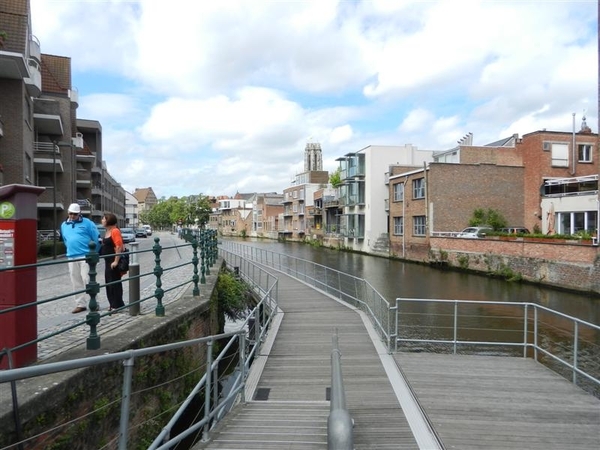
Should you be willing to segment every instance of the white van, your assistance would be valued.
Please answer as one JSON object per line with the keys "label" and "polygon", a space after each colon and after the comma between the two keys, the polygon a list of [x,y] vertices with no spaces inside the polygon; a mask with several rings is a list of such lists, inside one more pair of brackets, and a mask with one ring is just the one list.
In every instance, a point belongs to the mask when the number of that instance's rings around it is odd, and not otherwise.
{"label": "white van", "polygon": [[146,232],[147,236],[151,236],[152,234],[152,230],[150,225],[143,225],[142,228],[146,230]]}

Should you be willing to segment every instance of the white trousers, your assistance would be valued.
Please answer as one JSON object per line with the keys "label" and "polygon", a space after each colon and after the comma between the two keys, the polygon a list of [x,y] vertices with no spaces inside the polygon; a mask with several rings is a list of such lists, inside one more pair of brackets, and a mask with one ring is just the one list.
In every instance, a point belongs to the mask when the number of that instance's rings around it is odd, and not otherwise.
{"label": "white trousers", "polygon": [[[71,261],[68,263],[73,292],[84,290],[89,282],[89,266],[85,260],[80,261]],[[87,308],[89,300],[89,296],[85,292],[74,294],[75,306]]]}

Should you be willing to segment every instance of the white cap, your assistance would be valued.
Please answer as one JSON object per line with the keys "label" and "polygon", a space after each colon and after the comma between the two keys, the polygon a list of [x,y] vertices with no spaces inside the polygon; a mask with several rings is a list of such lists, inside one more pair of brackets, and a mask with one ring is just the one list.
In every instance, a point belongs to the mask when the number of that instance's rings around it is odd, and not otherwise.
{"label": "white cap", "polygon": [[68,209],[69,214],[70,213],[75,213],[80,214],[81,212],[81,210],[79,204],[75,203],[71,203]]}

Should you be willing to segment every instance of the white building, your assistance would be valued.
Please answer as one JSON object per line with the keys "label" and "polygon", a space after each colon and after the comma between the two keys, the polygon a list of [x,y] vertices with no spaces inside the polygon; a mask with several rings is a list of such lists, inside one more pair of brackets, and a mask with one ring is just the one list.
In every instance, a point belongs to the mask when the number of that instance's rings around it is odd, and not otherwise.
{"label": "white building", "polygon": [[382,241],[386,246],[389,239],[388,221],[386,207],[389,195],[389,190],[386,181],[386,174],[391,165],[402,165],[418,167],[422,167],[424,163],[431,161],[434,152],[419,150],[410,144],[402,146],[390,146],[372,145],[338,158],[343,184],[340,188],[339,200],[344,212],[340,220],[340,233],[344,240],[344,245],[354,250],[370,253],[377,253]]}
{"label": "white building", "polygon": [[126,226],[136,228],[139,226],[138,200],[129,192],[125,190],[125,216]]}

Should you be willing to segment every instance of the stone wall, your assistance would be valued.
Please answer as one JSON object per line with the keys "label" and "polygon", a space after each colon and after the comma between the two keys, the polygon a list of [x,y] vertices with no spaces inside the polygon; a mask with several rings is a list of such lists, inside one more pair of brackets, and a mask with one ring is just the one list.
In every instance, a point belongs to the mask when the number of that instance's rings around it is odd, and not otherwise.
{"label": "stone wall", "polygon": [[[545,242],[527,242],[524,237],[519,240],[507,241],[491,239],[430,238],[429,263],[442,264],[463,269],[505,276],[509,278],[513,276],[528,281],[565,289],[600,294],[600,260],[597,246],[549,240]],[[417,258],[410,259],[422,261],[422,251]]]}

